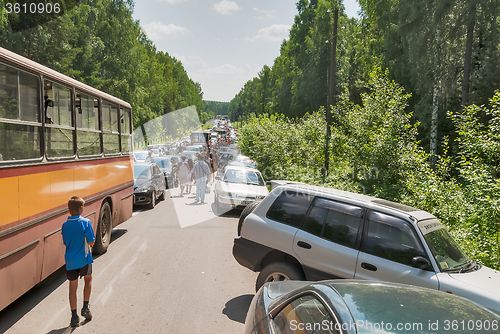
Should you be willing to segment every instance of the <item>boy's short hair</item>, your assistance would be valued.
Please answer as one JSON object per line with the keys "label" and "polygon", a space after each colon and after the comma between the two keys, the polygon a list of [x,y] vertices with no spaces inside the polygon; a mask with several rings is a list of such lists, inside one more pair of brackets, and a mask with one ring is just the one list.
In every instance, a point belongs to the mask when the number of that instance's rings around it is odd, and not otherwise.
{"label": "boy's short hair", "polygon": [[85,201],[80,197],[76,196],[73,196],[68,202],[68,206],[70,213],[78,213],[79,209],[84,206]]}

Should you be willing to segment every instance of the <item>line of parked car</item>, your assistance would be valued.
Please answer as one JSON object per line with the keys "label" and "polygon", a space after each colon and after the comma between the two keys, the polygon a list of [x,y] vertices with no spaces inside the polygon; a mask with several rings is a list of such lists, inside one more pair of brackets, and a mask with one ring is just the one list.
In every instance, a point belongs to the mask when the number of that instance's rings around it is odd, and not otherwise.
{"label": "line of parked car", "polygon": [[233,247],[233,256],[240,265],[259,273],[256,283],[256,292],[245,321],[245,333],[448,333],[500,333],[500,272],[482,265],[469,258],[437,218],[427,212],[397,203],[368,196],[295,182],[274,181],[272,192],[263,199],[248,204],[241,214]]}
{"label": "line of parked car", "polygon": [[194,145],[185,147],[183,152],[177,155],[170,155],[165,153],[169,147],[160,145],[159,146],[150,148],[143,150],[134,151],[134,205],[146,205],[150,208],[154,208],[157,202],[164,199],[166,190],[178,187],[178,181],[176,173],[177,164],[179,163],[182,155],[186,155],[187,158],[191,158],[196,162],[196,154],[202,152],[202,145]]}

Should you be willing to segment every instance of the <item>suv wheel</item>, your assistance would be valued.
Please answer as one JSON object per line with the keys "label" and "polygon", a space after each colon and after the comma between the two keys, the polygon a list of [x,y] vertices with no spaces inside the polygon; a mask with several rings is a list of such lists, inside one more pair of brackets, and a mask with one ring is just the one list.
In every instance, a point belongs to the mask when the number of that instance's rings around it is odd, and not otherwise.
{"label": "suv wheel", "polygon": [[264,267],[259,274],[257,278],[256,285],[256,291],[259,290],[261,286],[268,282],[275,282],[287,280],[306,280],[302,270],[291,264],[287,262],[273,262]]}
{"label": "suv wheel", "polygon": [[255,208],[255,207],[260,203],[256,201],[247,205],[244,209],[240,215],[238,223],[237,231],[237,235],[240,236],[241,236],[241,231],[243,224],[244,220]]}

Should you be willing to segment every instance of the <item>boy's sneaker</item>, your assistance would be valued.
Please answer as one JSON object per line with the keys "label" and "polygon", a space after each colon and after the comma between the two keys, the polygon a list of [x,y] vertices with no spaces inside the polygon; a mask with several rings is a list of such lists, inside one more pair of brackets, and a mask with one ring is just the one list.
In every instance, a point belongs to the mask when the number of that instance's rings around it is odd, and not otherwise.
{"label": "boy's sneaker", "polygon": [[87,308],[82,308],[81,313],[82,316],[88,321],[90,321],[92,318],[92,314],[89,308],[90,307],[85,307]]}
{"label": "boy's sneaker", "polygon": [[71,317],[70,326],[73,327],[77,327],[79,326],[79,322],[80,320],[78,316],[74,317]]}

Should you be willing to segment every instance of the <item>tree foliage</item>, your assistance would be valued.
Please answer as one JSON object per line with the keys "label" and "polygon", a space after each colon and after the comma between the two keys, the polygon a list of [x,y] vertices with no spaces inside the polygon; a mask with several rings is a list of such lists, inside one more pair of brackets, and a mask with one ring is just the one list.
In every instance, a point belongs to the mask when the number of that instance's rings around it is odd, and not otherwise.
{"label": "tree foliage", "polygon": [[[134,129],[150,120],[175,110],[195,105],[200,115],[203,109],[202,92],[200,84],[192,81],[179,61],[165,53],[157,50],[151,41],[147,38],[138,21],[132,19],[133,0],[81,0],[79,4],[64,14],[48,20],[45,24],[34,25],[28,29],[16,31],[7,17],[2,3],[0,17],[0,26],[4,25],[0,35],[1,46],[128,102],[132,105]],[[19,20],[26,20],[28,16],[21,16]]]}
{"label": "tree foliage", "polygon": [[[438,159],[434,169],[429,164],[429,155],[420,147],[417,137],[418,124],[412,123],[412,115],[405,111],[410,97],[401,86],[389,79],[388,72],[378,70],[371,73],[366,93],[361,94],[361,105],[350,103],[348,92],[344,93],[333,112],[337,122],[331,129],[332,135],[329,145],[330,153],[330,168],[327,178],[322,177],[321,169],[323,165],[326,128],[324,109],[307,115],[301,118],[293,119],[278,114],[260,115],[251,119],[240,131],[242,152],[256,160],[266,179],[286,179],[364,193],[413,206],[431,212],[444,222],[471,256],[488,266],[498,268],[499,263],[500,193],[499,173],[500,161],[500,92],[493,97],[490,109],[473,105],[466,108],[464,113],[450,115],[449,121],[459,130],[457,140],[461,154],[457,156],[448,155],[446,140],[443,150],[445,154]],[[480,120],[486,114],[490,120],[486,126]]]}

